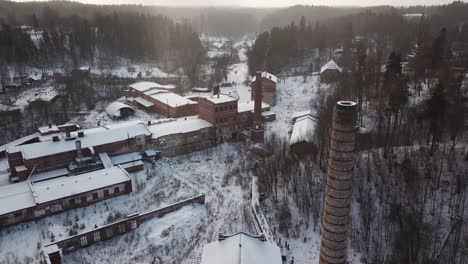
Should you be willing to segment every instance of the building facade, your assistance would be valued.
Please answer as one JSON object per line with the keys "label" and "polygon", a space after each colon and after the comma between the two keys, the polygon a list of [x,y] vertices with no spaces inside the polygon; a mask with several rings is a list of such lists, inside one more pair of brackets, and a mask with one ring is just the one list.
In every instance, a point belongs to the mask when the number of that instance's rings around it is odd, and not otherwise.
{"label": "building facade", "polygon": [[[261,73],[262,79],[262,101],[263,101],[272,106],[276,105],[276,93],[277,77],[274,75],[267,72],[263,72]],[[257,81],[257,77],[256,75],[251,83],[251,100],[254,100],[257,89],[255,89]]]}

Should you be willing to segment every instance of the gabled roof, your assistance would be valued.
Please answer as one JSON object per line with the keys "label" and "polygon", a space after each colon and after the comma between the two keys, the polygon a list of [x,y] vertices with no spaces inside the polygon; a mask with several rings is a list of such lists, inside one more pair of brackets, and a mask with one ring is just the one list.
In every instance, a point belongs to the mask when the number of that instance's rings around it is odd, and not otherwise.
{"label": "gabled roof", "polygon": [[314,142],[315,126],[315,122],[312,117],[313,116],[307,115],[297,119],[294,125],[290,141],[290,145],[292,145],[296,143],[304,141],[305,142],[312,143]]}
{"label": "gabled roof", "polygon": [[281,264],[282,262],[280,248],[276,245],[265,241],[259,237],[252,236],[244,233],[238,233],[230,236],[220,236],[220,240],[209,244],[205,245],[202,255],[201,264]]}
{"label": "gabled roof", "polygon": [[328,63],[323,66],[322,67],[320,73],[322,73],[326,71],[327,70],[339,70],[337,71],[342,72],[342,68],[337,65],[333,60],[330,60]]}
{"label": "gabled roof", "polygon": [[[263,71],[261,76],[264,78],[268,79],[276,83],[277,81],[277,77],[274,75],[265,71]],[[254,76],[252,82],[252,83],[256,81],[256,76]]]}

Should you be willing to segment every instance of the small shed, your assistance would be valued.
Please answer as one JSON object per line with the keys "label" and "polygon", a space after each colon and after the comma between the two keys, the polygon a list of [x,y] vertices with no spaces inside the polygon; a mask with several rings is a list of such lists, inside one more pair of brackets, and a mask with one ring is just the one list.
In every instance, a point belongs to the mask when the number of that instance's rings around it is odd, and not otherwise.
{"label": "small shed", "polygon": [[312,154],[316,153],[316,145],[314,139],[316,123],[311,115],[306,115],[299,118],[295,121],[290,141],[290,150],[294,153],[298,155]]}
{"label": "small shed", "polygon": [[131,107],[123,103],[119,102],[114,102],[107,106],[106,111],[109,116],[113,118],[121,118],[130,116],[135,114],[135,110]]}
{"label": "small shed", "polygon": [[342,68],[337,65],[335,61],[331,60],[328,63],[323,66],[322,67],[320,73],[321,78],[321,82],[329,83],[332,82],[337,81],[341,74],[343,70]]}

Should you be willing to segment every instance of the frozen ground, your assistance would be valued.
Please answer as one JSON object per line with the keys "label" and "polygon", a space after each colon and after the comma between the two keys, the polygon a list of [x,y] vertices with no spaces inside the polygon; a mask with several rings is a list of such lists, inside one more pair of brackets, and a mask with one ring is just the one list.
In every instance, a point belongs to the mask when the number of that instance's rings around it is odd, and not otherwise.
{"label": "frozen ground", "polygon": [[63,263],[95,263],[97,256],[109,263],[150,263],[156,255],[160,257],[155,263],[180,263],[186,259],[199,256],[203,245],[214,240],[219,232],[231,233],[241,230],[254,231],[249,212],[249,192],[250,176],[247,171],[248,163],[243,157],[246,151],[240,144],[226,144],[210,149],[174,158],[164,158],[153,165],[147,163],[146,170],[132,175],[137,183],[137,192],[105,201],[83,208],[73,210],[37,221],[22,224],[0,231],[0,263],[39,263],[40,244],[50,243],[53,236],[55,240],[67,237],[71,229],[80,232],[105,224],[108,219],[156,208],[202,193],[206,193],[206,206],[190,206],[160,219],[155,219],[146,223],[132,233],[88,248],[66,256]]}

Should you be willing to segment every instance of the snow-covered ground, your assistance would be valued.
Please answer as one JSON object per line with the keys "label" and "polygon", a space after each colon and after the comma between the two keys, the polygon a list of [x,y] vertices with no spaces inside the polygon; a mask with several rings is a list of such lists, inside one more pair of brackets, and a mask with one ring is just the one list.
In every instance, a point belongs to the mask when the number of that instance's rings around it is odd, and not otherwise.
{"label": "snow-covered ground", "polygon": [[49,84],[47,84],[37,88],[28,89],[20,94],[13,100],[15,105],[21,108],[22,109],[26,108],[29,104],[30,103],[34,101],[43,101],[48,102],[55,98],[58,94],[58,93],[57,89]]}
{"label": "snow-covered ground", "polygon": [[206,206],[189,206],[162,218],[149,221],[130,234],[94,245],[66,256],[64,263],[94,263],[97,257],[109,263],[150,263],[155,256],[159,256],[161,261],[155,263],[180,263],[185,259],[200,256],[203,245],[214,240],[219,232],[230,233],[242,230],[254,233],[254,229],[249,212],[249,190],[250,178],[247,159],[242,158],[246,150],[240,142],[236,144],[224,144],[214,148],[174,158],[164,158],[152,165],[146,163],[146,170],[132,175],[136,183],[136,192],[101,202],[84,208],[72,210],[58,215],[0,230],[0,263],[39,263],[40,245],[51,242],[52,234],[56,240],[66,237],[75,224],[80,232],[105,224],[108,219],[117,213],[123,216],[133,213],[157,208],[202,193],[206,193]]}

